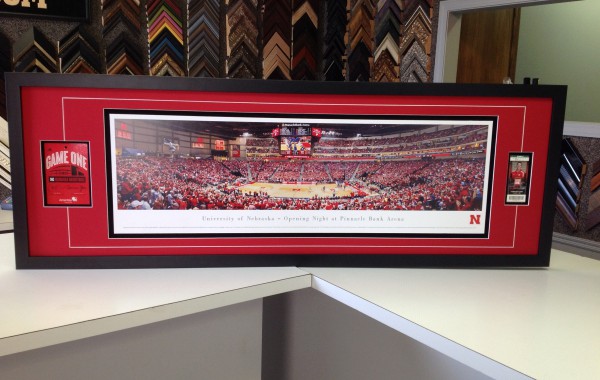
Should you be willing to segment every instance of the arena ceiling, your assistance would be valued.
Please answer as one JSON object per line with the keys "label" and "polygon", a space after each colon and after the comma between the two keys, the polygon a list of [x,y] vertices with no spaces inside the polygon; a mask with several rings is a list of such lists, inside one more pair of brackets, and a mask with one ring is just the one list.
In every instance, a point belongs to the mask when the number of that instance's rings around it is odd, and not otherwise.
{"label": "arena ceiling", "polygon": [[[228,139],[233,139],[244,136],[260,137],[261,138],[270,137],[273,129],[279,126],[277,123],[263,123],[225,122],[221,121],[217,122],[196,121],[186,120],[136,120],[130,124],[150,127],[169,128],[174,131],[191,132],[201,134],[210,134],[216,137]],[[366,125],[336,124],[312,124],[309,126],[322,128],[324,137],[328,137],[347,138],[360,136],[364,137],[375,136],[383,136],[398,133],[399,129],[397,125],[390,125],[370,124]],[[402,125],[402,132],[407,132],[416,131],[431,127],[433,125]]]}

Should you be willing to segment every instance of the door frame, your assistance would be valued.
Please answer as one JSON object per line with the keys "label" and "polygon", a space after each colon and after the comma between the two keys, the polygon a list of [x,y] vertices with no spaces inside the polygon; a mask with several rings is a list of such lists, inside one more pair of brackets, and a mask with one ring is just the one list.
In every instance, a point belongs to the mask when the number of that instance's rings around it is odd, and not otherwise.
{"label": "door frame", "polygon": [[[433,82],[443,82],[447,51],[447,41],[449,30],[449,26],[457,22],[459,17],[458,13],[472,11],[487,10],[497,8],[508,7],[541,5],[574,1],[580,0],[439,0],[439,6],[436,42],[434,62]],[[572,121],[565,121],[564,128],[564,135],[586,137],[600,138],[600,124],[596,123]]]}

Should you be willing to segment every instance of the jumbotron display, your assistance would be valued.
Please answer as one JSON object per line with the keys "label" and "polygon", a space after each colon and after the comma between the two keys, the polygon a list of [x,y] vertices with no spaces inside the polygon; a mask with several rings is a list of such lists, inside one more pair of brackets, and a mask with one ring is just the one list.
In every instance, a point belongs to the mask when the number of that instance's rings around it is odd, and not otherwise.
{"label": "jumbotron display", "polygon": [[318,128],[311,128],[311,126],[306,124],[283,124],[283,125],[272,130],[271,136],[279,143],[281,156],[301,158],[310,157],[312,152],[313,143],[318,142],[321,136],[321,130]]}
{"label": "jumbotron display", "polygon": [[281,155],[286,156],[303,157],[307,157],[311,155],[312,146],[312,142],[310,137],[304,136],[288,136],[286,137],[281,137],[280,144],[280,151]]}

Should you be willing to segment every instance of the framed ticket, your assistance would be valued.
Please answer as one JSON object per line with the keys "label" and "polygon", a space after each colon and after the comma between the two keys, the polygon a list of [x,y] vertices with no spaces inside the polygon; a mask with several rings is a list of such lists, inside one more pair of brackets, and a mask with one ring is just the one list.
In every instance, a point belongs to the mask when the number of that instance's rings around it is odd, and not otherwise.
{"label": "framed ticket", "polygon": [[89,142],[61,141],[42,141],[43,186],[44,206],[91,206],[91,187],[89,171]]}
{"label": "framed ticket", "polygon": [[507,189],[506,204],[520,204],[524,205],[528,204],[530,187],[529,183],[531,175],[531,167],[533,154],[528,152],[510,153],[509,155],[509,159],[507,183]]}

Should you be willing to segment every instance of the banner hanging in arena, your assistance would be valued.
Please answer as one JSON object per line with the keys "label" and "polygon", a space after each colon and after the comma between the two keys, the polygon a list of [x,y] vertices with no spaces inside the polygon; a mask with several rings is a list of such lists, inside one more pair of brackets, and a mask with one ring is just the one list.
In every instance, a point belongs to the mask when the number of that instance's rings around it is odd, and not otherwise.
{"label": "banner hanging in arena", "polygon": [[[558,157],[566,90],[561,86],[488,86],[278,82],[191,80],[172,82],[162,78],[97,78],[68,83],[54,75],[9,75],[10,100],[17,111],[11,120],[13,157],[28,157],[18,163],[16,179],[25,191],[14,195],[18,266],[22,268],[51,267],[263,266],[268,265],[376,266],[472,266],[477,265],[548,266]],[[88,200],[73,193],[82,179],[86,179]],[[70,183],[57,186],[51,178],[69,178]],[[55,165],[66,175],[53,176]],[[55,225],[52,233],[40,226]],[[50,188],[59,192],[51,199]]]}

